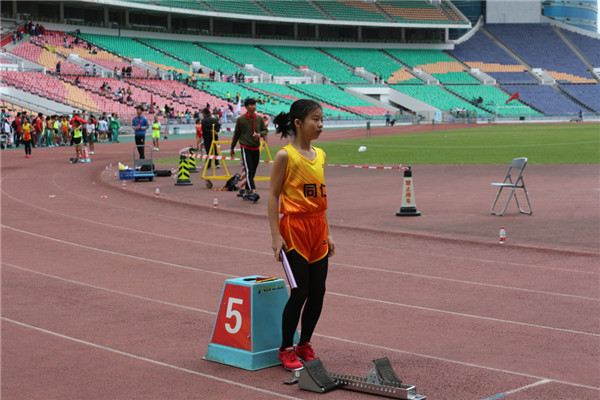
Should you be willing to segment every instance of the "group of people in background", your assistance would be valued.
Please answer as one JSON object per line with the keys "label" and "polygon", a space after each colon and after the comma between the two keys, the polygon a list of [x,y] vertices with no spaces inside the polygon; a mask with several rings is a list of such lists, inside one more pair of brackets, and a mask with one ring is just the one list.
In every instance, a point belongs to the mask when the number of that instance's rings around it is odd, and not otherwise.
{"label": "group of people in background", "polygon": [[[95,149],[94,142],[118,142],[120,122],[117,114],[103,114],[97,118],[93,115],[87,115],[85,111],[81,114],[74,112],[70,115],[59,115],[29,114],[24,111],[18,112],[11,121],[11,116],[2,108],[1,118],[2,122],[2,134],[7,136],[8,146],[24,147],[26,158],[30,158],[32,148],[41,147],[75,146],[81,137],[81,143],[89,145],[90,154],[94,154]],[[82,159],[77,151],[77,160]]]}

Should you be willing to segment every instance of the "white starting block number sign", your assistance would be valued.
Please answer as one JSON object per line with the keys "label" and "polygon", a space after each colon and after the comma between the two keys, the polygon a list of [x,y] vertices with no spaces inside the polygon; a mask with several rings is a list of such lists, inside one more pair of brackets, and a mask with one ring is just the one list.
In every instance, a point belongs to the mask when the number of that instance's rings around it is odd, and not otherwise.
{"label": "white starting block number sign", "polygon": [[233,305],[236,304],[243,305],[243,299],[239,299],[230,297],[227,304],[226,319],[234,318],[236,322],[233,329],[228,321],[225,325],[225,327],[228,333],[233,334],[238,333],[241,327],[243,318],[241,313],[238,309],[233,310]]}
{"label": "white starting block number sign", "polygon": [[250,298],[250,287],[231,285],[226,285],[223,294],[213,335],[212,342],[231,347],[244,350],[251,350],[251,321]]}

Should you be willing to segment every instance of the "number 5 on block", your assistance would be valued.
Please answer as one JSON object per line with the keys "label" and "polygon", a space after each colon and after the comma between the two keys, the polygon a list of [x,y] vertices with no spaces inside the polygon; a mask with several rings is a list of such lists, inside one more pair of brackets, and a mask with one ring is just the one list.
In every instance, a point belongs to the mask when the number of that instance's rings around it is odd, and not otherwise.
{"label": "number 5 on block", "polygon": [[223,294],[213,334],[212,342],[223,345],[244,350],[251,350],[251,328],[250,289],[249,287],[233,285],[226,285]]}

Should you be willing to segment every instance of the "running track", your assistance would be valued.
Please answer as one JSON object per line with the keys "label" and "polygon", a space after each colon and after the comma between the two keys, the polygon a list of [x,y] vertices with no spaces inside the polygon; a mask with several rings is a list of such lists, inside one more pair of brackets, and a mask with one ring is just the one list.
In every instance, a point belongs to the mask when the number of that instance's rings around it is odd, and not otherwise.
{"label": "running track", "polygon": [[[417,218],[396,218],[400,202],[400,172],[330,167],[326,172],[332,227],[338,253],[331,259],[325,308],[312,343],[329,371],[365,376],[375,359],[387,355],[399,376],[429,399],[600,399],[600,336],[598,218],[598,166],[527,166],[527,182],[534,209],[533,216],[517,215],[513,203],[506,217],[492,217],[488,211],[495,192],[488,184],[504,175],[504,166],[413,166],[417,204],[423,215]],[[1,201],[2,399],[317,399],[364,399],[376,397],[340,390],[320,395],[281,384],[290,374],[279,367],[250,372],[202,360],[208,346],[224,279],[250,275],[283,276],[272,256],[264,198],[256,204],[244,202],[230,193],[209,191],[197,175],[192,176],[194,187],[175,187],[171,178],[156,178],[154,183],[130,182],[125,191],[104,168],[109,163],[131,163],[131,144],[99,145],[92,164],[71,165],[66,162],[73,149],[34,149],[32,159],[24,159],[22,151],[2,151]],[[183,142],[163,141],[160,155],[174,155]],[[506,225],[509,242],[501,248],[496,242],[499,225]],[[212,210],[213,195],[219,195],[219,210]],[[259,192],[267,194],[268,182],[259,182]],[[268,165],[260,166],[259,175],[268,175]],[[152,196],[157,185],[162,189],[160,199]]]}

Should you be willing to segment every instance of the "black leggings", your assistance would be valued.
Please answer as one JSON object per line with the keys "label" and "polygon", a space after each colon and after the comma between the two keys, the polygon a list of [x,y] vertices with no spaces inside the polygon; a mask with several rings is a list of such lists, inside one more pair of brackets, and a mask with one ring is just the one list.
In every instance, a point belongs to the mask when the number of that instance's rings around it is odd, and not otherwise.
{"label": "black leggings", "polygon": [[301,333],[299,343],[302,345],[309,342],[319,319],[323,305],[323,301],[326,290],[326,280],[328,269],[328,258],[327,256],[317,262],[310,264],[294,250],[286,254],[297,284],[297,288],[291,290],[290,297],[284,309],[282,317],[282,349],[293,346],[294,335],[301,316]]}
{"label": "black leggings", "polygon": [[26,155],[31,155],[31,140],[25,140],[27,141],[23,141],[25,152]]}

